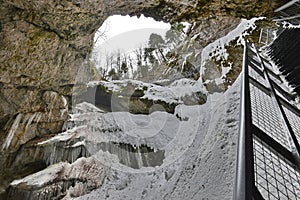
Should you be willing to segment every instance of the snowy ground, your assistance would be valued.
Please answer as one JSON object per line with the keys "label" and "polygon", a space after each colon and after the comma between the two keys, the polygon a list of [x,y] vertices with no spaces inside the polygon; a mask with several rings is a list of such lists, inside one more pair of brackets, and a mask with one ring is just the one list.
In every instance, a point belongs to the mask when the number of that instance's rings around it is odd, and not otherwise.
{"label": "snowy ground", "polygon": [[[239,106],[239,94],[240,88],[238,79],[235,84],[224,94],[218,94],[210,95],[206,104],[199,106],[182,106],[175,110],[188,120],[181,123],[174,118],[174,122],[178,123],[180,127],[176,129],[171,140],[165,140],[169,144],[163,147],[166,151],[166,158],[162,166],[143,168],[134,170],[112,164],[102,186],[98,189],[78,199],[109,199],[113,200],[130,199],[198,199],[232,199],[235,169],[236,148],[238,128]],[[132,126],[129,131],[138,130],[138,126]],[[155,124],[161,124],[153,121],[152,127],[156,127]],[[169,115],[171,114],[156,113],[156,115]],[[143,122],[143,117],[141,117],[139,122]],[[135,119],[132,115],[130,119]],[[166,117],[172,121],[171,115],[170,118]],[[102,162],[100,157],[97,158]]]}

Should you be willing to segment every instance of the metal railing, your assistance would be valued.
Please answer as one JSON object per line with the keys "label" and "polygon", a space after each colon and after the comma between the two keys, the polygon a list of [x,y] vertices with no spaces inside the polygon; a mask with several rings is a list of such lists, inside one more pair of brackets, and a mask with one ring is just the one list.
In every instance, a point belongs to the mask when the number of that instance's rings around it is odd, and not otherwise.
{"label": "metal railing", "polygon": [[284,21],[288,22],[292,24],[299,25],[300,23],[300,0],[291,0],[291,1],[287,3],[279,8],[275,10],[276,11],[274,12],[279,14],[279,17],[274,20],[280,22]]}
{"label": "metal railing", "polygon": [[289,94],[279,76],[272,71],[272,66],[266,58],[262,57],[256,48],[252,45],[246,44],[244,50],[243,75],[241,95],[240,134],[239,139],[237,169],[234,198],[236,200],[265,200],[273,200],[281,199],[286,200],[290,199],[293,200],[300,199],[300,173],[299,169],[300,165],[300,150],[299,146],[300,140],[300,112],[291,102],[295,99],[294,95]]}

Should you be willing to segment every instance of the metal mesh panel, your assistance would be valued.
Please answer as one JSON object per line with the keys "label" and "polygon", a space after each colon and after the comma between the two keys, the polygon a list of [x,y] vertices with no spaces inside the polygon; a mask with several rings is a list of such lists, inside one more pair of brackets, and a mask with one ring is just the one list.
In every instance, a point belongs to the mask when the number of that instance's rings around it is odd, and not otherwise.
{"label": "metal mesh panel", "polygon": [[[235,188],[245,187],[241,194],[238,189],[235,195],[236,199],[248,199],[250,195],[254,198],[270,200],[300,200],[300,172],[296,165],[295,160],[292,159],[293,155],[291,152],[290,141],[289,142],[290,135],[289,130],[291,130],[287,122],[281,106],[282,106],[299,142],[300,140],[300,118],[295,111],[288,107],[288,101],[295,99],[289,92],[283,83],[280,76],[273,72],[273,66],[258,55],[252,47],[245,46],[246,58],[245,66],[249,73],[245,74],[246,82],[250,88],[245,88],[245,92],[242,97],[244,105],[247,107],[244,112],[251,112],[251,121],[246,116],[242,121],[246,126],[242,126],[241,133],[244,137],[239,150],[239,156],[246,156],[241,161],[243,167],[239,168],[239,175],[249,173],[246,178],[238,176],[237,182],[240,186]],[[253,140],[249,141],[245,135],[248,131],[252,132]],[[252,126],[258,127],[261,131],[253,132]],[[257,187],[258,193],[251,190],[252,185]],[[250,103],[249,97],[248,89],[250,90]],[[249,159],[253,152],[254,157]],[[283,101],[284,105],[277,105],[282,103]],[[266,64],[259,63],[263,61]],[[247,115],[250,113],[244,113]]]}
{"label": "metal mesh panel", "polygon": [[283,157],[279,155],[279,153],[272,151],[270,147],[257,138],[254,138],[253,146],[254,154],[254,162],[255,180],[255,184],[260,192],[264,199],[269,200],[274,200],[278,199],[283,200],[293,200],[300,199],[300,173]]}
{"label": "metal mesh panel", "polygon": [[285,128],[283,127],[281,118],[280,118],[277,106],[275,100],[273,99],[262,91],[255,87],[254,85],[250,84],[251,107],[252,113],[252,123],[255,125],[283,146],[289,150],[291,150],[289,144],[286,134]]}
{"label": "metal mesh panel", "polygon": [[267,81],[258,73],[253,69],[250,67],[249,68],[249,75],[256,80],[262,84],[265,85],[267,84]]}
{"label": "metal mesh panel", "polygon": [[300,117],[288,109],[284,106],[283,107],[284,111],[288,119],[291,126],[298,141],[299,144],[300,142]]}

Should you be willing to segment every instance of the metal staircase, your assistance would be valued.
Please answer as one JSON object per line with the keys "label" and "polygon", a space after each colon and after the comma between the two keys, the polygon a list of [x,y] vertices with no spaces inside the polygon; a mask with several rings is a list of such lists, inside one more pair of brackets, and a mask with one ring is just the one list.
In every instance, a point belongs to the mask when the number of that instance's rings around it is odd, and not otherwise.
{"label": "metal staircase", "polygon": [[300,199],[300,149],[299,145],[300,141],[300,112],[297,107],[293,104],[296,96],[289,93],[288,89],[284,84],[279,75],[275,73],[273,68],[268,59],[263,57],[259,51],[252,45],[246,43],[244,53],[243,74],[243,78],[241,104],[240,129],[237,170],[236,185],[234,197],[237,200],[255,199],[256,200],[275,200],[279,199],[286,200],[295,200]]}

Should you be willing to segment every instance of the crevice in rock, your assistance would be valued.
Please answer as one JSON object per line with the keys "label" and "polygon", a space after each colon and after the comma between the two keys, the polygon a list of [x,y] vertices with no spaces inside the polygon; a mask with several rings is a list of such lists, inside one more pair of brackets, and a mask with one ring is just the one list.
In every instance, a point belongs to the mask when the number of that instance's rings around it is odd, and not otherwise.
{"label": "crevice in rock", "polygon": [[[54,29],[51,29],[49,25],[43,26],[33,22],[34,21],[27,20],[29,19],[24,19],[25,22],[43,30],[47,32],[51,32],[55,34],[60,40],[65,41],[71,41],[71,40],[64,36]],[[82,50],[78,49],[75,45],[71,44],[68,45],[69,48],[75,50],[73,51],[78,52],[83,59],[86,59],[88,54],[83,52]],[[44,21],[43,23],[45,23]]]}
{"label": "crevice in rock", "polygon": [[56,31],[49,28],[44,27],[37,24],[31,21],[25,19],[24,21],[36,27],[41,28],[41,29],[46,31],[55,33],[60,39],[65,40],[65,38]]}

